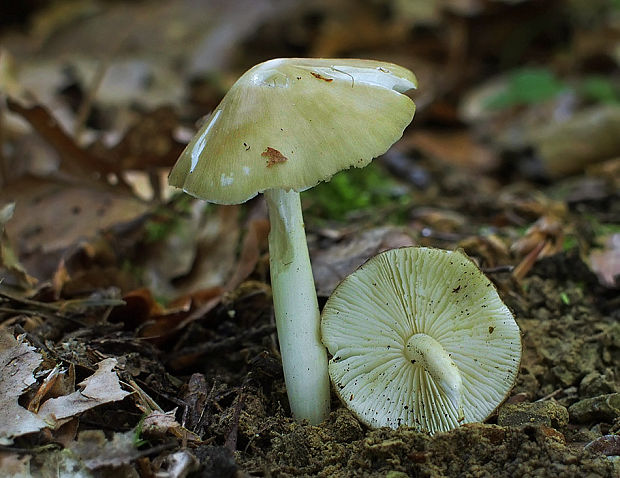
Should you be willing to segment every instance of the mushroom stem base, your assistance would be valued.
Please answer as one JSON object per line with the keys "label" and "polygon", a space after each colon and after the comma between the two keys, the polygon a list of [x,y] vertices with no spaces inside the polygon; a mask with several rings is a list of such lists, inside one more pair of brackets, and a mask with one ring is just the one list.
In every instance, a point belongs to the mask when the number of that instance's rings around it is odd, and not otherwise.
{"label": "mushroom stem base", "polygon": [[329,412],[329,400],[330,394],[327,353],[320,339],[320,314],[306,240],[299,192],[273,189],[265,192],[268,206],[271,228],[269,239],[271,281],[277,330],[288,396],[292,414],[297,419],[306,419],[312,424],[317,424],[323,421]]}

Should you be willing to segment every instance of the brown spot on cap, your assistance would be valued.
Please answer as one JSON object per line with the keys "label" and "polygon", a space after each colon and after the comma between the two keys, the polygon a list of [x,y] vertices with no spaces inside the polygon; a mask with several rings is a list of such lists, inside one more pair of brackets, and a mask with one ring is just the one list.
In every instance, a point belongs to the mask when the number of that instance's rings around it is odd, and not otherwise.
{"label": "brown spot on cap", "polygon": [[276,164],[282,163],[288,160],[282,153],[275,149],[270,147],[266,147],[268,148],[260,155],[263,157],[267,158],[267,167],[270,167]]}
{"label": "brown spot on cap", "polygon": [[317,73],[313,72],[311,72],[312,76],[313,76],[318,79],[328,82],[332,82],[334,80],[331,78],[327,78]]}

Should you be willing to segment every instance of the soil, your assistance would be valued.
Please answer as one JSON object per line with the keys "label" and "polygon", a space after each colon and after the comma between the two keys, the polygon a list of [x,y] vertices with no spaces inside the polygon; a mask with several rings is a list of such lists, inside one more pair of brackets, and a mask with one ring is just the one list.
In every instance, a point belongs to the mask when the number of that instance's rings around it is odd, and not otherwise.
{"label": "soil", "polygon": [[[296,423],[289,418],[277,358],[265,350],[259,362],[252,363],[245,377],[246,383],[226,414],[215,417],[206,434],[225,441],[238,415],[236,451],[211,445],[206,453],[213,458],[213,476],[238,476],[239,471],[254,476],[316,476],[353,477],[386,476],[394,478],[408,476],[615,476],[612,460],[583,450],[586,443],[617,430],[620,424],[618,417],[601,414],[586,423],[579,423],[573,418],[563,420],[555,416],[583,398],[609,394],[618,390],[618,353],[620,333],[615,311],[605,310],[612,304],[605,298],[587,292],[602,292],[592,274],[573,251],[555,255],[540,262],[523,285],[523,290],[506,298],[516,314],[523,336],[524,353],[520,376],[511,396],[526,401],[552,401],[557,405],[544,410],[534,423],[515,426],[497,426],[497,415],[484,424],[470,424],[447,433],[439,433],[432,437],[408,428],[369,430],[334,398],[334,409],[326,423],[316,427]],[[564,291],[570,298],[570,305],[562,303],[557,291]],[[278,372],[277,377],[265,371],[264,367]],[[230,424],[221,429],[223,416]],[[239,413],[234,408],[241,402],[243,407]],[[228,381],[221,376],[212,381]]]}

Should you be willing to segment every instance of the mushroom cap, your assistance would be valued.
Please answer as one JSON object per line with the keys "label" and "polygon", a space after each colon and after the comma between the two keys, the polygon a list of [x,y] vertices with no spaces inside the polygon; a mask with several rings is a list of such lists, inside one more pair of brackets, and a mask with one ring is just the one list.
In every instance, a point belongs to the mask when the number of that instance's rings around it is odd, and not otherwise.
{"label": "mushroom cap", "polygon": [[365,166],[375,157],[382,154],[401,137],[405,127],[411,122],[415,109],[413,101],[403,93],[416,87],[416,78],[409,70],[394,64],[371,60],[347,59],[305,59],[290,58],[270,60],[255,66],[238,79],[180,156],[169,177],[169,183],[192,195],[215,203],[230,204],[242,203],[267,189],[304,190],[329,179],[340,170]]}
{"label": "mushroom cap", "polygon": [[[323,342],[332,356],[329,365],[329,371],[335,390],[343,402],[368,426],[374,427],[407,425],[432,433],[449,430],[463,423],[482,421],[504,400],[514,384],[520,363],[521,341],[519,329],[511,313],[501,300],[494,286],[467,256],[460,252],[418,247],[408,247],[384,252],[369,260],[340,284],[329,298],[323,310],[321,328]],[[442,347],[448,362],[455,367],[457,380],[439,383],[437,370],[428,370],[419,361],[411,360],[409,345],[414,337],[424,337]],[[455,383],[460,390],[460,404],[456,402],[448,387]],[[451,377],[448,369],[445,376]]]}

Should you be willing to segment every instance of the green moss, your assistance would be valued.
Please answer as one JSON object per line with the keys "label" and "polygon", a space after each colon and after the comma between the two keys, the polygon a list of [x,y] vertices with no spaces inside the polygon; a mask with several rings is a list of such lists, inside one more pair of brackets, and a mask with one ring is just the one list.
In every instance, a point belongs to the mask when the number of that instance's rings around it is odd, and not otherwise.
{"label": "green moss", "polygon": [[595,233],[597,237],[605,236],[609,236],[615,234],[620,234],[620,224],[610,223],[601,223],[597,221],[593,223],[593,228]]}
{"label": "green moss", "polygon": [[147,415],[143,414],[133,432],[133,443],[136,448],[138,448],[144,445],[149,443],[148,441],[142,438],[143,427],[144,421]]}
{"label": "green moss", "polygon": [[319,217],[323,219],[342,220],[352,213],[367,210],[378,210],[388,206],[395,206],[392,212],[398,216],[398,211],[407,205],[410,200],[408,195],[402,193],[402,189],[395,180],[375,163],[371,163],[370,165],[362,169],[353,168],[335,175],[329,183],[322,183],[304,194],[304,203],[310,216]]}
{"label": "green moss", "polygon": [[563,241],[562,248],[565,252],[572,249],[578,247],[579,243],[579,242],[578,238],[574,235],[570,235],[570,234],[565,236]]}
{"label": "green moss", "polygon": [[185,194],[180,194],[168,205],[163,206],[156,210],[145,223],[144,228],[144,240],[146,244],[151,244],[156,243],[164,239],[175,230],[179,223],[179,219],[189,211],[192,199]]}

